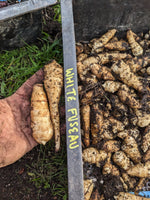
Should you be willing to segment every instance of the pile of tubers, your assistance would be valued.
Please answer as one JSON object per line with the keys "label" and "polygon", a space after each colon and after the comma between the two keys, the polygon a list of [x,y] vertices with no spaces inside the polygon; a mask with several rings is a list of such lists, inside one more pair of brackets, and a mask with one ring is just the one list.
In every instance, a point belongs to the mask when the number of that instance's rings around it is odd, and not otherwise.
{"label": "pile of tubers", "polygon": [[54,59],[52,62],[44,66],[44,84],[36,84],[34,85],[31,99],[31,127],[33,132],[33,136],[36,141],[40,144],[46,145],[45,144],[53,137],[53,133],[54,131],[55,139],[55,152],[59,151],[60,147],[60,126],[59,107],[59,103],[62,90],[63,86],[63,69]]}
{"label": "pile of tubers", "polygon": [[[148,198],[138,196],[138,193],[143,187],[150,177],[150,48],[150,33],[136,35],[132,30],[128,30],[125,37],[122,39],[116,29],[112,29],[99,38],[95,38],[87,43],[82,42],[76,44],[77,60],[77,66],[79,82],[78,90],[79,92],[82,136],[84,172],[84,200],[126,200],[124,199],[144,200]],[[131,191],[136,194],[130,194]]]}

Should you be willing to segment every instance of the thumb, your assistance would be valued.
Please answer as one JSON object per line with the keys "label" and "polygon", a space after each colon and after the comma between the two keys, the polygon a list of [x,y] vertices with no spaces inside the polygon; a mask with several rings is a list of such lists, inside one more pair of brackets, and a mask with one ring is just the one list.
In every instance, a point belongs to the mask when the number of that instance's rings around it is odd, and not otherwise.
{"label": "thumb", "polygon": [[31,95],[33,87],[34,84],[38,83],[42,83],[44,78],[44,75],[43,68],[42,68],[39,70],[24,83],[15,93],[16,94],[20,96],[29,98]]}

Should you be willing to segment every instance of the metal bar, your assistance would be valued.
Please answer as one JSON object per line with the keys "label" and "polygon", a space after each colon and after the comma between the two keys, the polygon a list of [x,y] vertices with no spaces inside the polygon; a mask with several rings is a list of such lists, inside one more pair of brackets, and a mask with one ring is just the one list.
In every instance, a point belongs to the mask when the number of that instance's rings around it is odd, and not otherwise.
{"label": "metal bar", "polygon": [[65,91],[66,121],[67,143],[67,154],[68,176],[68,190],[69,200],[84,200],[83,185],[83,174],[82,151],[81,141],[80,126],[79,104],[78,95],[78,86],[77,77],[76,58],[75,41],[74,28],[73,15],[72,4],[72,0],[61,0],[61,9],[62,23],[63,45],[64,67],[64,75]]}
{"label": "metal bar", "polygon": [[27,13],[41,9],[51,5],[53,5],[57,3],[57,0],[29,0],[27,1],[23,1],[25,2],[20,3],[5,7],[0,9],[0,21],[2,21],[19,16]]}

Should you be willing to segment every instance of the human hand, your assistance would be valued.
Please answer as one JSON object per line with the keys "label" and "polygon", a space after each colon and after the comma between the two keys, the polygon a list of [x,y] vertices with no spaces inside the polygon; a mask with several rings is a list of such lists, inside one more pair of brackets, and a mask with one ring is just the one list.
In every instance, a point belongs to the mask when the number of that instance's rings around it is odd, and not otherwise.
{"label": "human hand", "polygon": [[41,83],[43,80],[43,70],[41,69],[37,72],[30,78],[11,96],[0,100],[0,167],[4,167],[5,166],[13,163],[19,159],[30,150],[37,145],[37,142],[33,139],[32,135],[32,131],[30,125],[30,100],[32,92],[33,86],[33,85],[37,83]]}

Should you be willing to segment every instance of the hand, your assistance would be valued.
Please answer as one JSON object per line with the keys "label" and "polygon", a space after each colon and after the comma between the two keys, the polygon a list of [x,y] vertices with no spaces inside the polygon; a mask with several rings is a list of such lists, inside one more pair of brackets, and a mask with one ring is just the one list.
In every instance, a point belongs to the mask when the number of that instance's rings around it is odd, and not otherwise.
{"label": "hand", "polygon": [[5,166],[13,163],[19,159],[30,150],[37,145],[36,141],[33,139],[32,135],[32,131],[30,125],[30,100],[32,92],[33,85],[37,83],[41,83],[43,80],[43,70],[41,69],[37,72],[30,78],[11,96],[7,98],[0,100],[0,167],[4,167]]}

